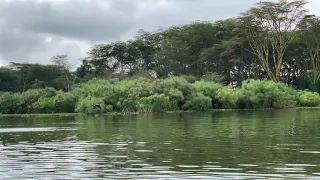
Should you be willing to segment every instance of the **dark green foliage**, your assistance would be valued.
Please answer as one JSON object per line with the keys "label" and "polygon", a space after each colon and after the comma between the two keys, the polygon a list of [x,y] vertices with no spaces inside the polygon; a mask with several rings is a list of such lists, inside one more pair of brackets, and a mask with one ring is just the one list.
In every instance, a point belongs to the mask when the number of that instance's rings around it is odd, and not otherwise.
{"label": "dark green foliage", "polygon": [[36,102],[41,98],[47,98],[54,97],[56,94],[56,90],[53,88],[46,88],[42,89],[30,89],[20,94],[20,97],[18,105],[19,105],[19,111],[16,113],[30,113],[34,112],[33,107],[32,109],[32,104]]}
{"label": "dark green foliage", "polygon": [[20,101],[20,95],[19,93],[15,93],[5,92],[0,95],[0,113],[3,114],[12,114],[19,113],[17,112],[22,109],[21,108],[19,105]]}
{"label": "dark green foliage", "polygon": [[[286,23],[279,23],[280,28],[274,28],[279,24],[270,22],[270,18],[276,18],[276,22],[293,22],[282,16],[296,7],[302,8],[304,1],[294,0],[291,4],[284,0],[279,3],[260,2],[255,8],[251,8],[239,18],[231,18],[213,22],[199,21],[179,26],[175,26],[151,32],[140,30],[135,38],[128,40],[94,45],[82,60],[81,66],[77,68],[76,72],[71,72],[71,68],[66,55],[57,55],[52,58],[53,64],[47,65],[12,62],[9,67],[0,68],[0,113],[40,113],[81,112],[91,114],[101,112],[92,108],[92,104],[99,103],[103,106],[104,112],[119,111],[143,112],[185,110],[200,110],[228,108],[280,108],[298,106],[319,106],[318,93],[320,93],[320,45],[319,41],[320,23],[319,17],[313,16],[302,17],[304,11],[293,19],[297,26],[291,31],[282,31]],[[250,18],[264,20],[259,24],[253,25]],[[237,87],[235,91],[227,84],[231,82],[237,82]],[[262,30],[260,25],[267,25],[269,28]],[[261,80],[267,77],[273,81]],[[256,40],[256,48],[252,46]],[[256,35],[253,39],[249,34]],[[275,8],[277,11],[268,11]]]}
{"label": "dark green foliage", "polygon": [[14,71],[10,69],[6,68],[0,68],[0,91],[10,91],[14,92],[19,91],[19,75],[17,71]]}
{"label": "dark green foliage", "polygon": [[193,83],[198,80],[198,78],[192,75],[180,75],[182,76],[178,76],[185,79],[186,80],[188,81],[186,82]]}
{"label": "dark green foliage", "polygon": [[262,80],[247,80],[242,83],[242,87],[239,91],[239,99],[244,108],[282,108],[288,106],[293,106],[297,103],[297,99],[298,91],[282,83],[277,83],[272,81]]}
{"label": "dark green foliage", "polygon": [[160,94],[156,93],[147,97],[143,97],[139,100],[138,101],[136,105],[138,110],[138,111],[142,112],[155,111],[164,111],[168,109],[170,109],[170,101],[169,97],[164,94]]}
{"label": "dark green foliage", "polygon": [[191,108],[189,109],[200,111],[205,111],[211,108],[212,108],[212,98],[208,96],[206,96],[201,93],[196,93],[196,94],[190,101],[186,101],[188,102],[183,106],[185,109]]}
{"label": "dark green foliage", "polygon": [[[282,83],[276,83],[272,81],[262,80],[247,80],[242,83],[242,87],[234,91],[231,87],[210,81],[196,81],[192,83],[181,77],[172,77],[164,79],[154,79],[142,78],[126,80],[110,79],[93,79],[86,83],[80,84],[70,92],[58,91],[52,88],[36,89],[31,89],[22,93],[16,93],[2,92],[0,95],[0,113],[10,114],[17,113],[69,113],[76,112],[89,114],[93,114],[105,112],[160,112],[182,110],[192,110],[203,111],[211,109],[258,108],[281,108],[299,106],[305,106],[312,107],[320,105],[320,95],[314,92],[297,90]],[[102,109],[92,107],[97,103],[101,105]]]}
{"label": "dark green foliage", "polygon": [[69,92],[65,93],[62,91],[58,91],[56,95],[51,97],[42,97],[38,99],[38,101],[33,103],[32,106],[34,112],[39,113],[71,113],[75,111],[75,106],[78,101],[78,97],[74,94]]}
{"label": "dark green foliage", "polygon": [[214,82],[217,83],[221,83],[225,82],[225,77],[222,76],[216,73],[208,72],[210,73],[207,73],[201,77],[201,80]]}
{"label": "dark green foliage", "polygon": [[206,96],[210,97],[212,100],[212,107],[215,108],[233,108],[235,107],[238,100],[238,94],[234,91],[233,91],[231,87],[225,86],[222,85],[214,82],[208,81],[198,81],[193,84],[195,91],[201,93]]}

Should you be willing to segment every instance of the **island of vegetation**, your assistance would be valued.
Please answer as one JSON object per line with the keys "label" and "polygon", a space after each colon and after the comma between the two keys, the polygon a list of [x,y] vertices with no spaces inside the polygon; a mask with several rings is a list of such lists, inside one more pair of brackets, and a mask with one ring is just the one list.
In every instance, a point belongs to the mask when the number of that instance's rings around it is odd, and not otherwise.
{"label": "island of vegetation", "polygon": [[69,64],[67,55],[57,55],[52,58],[52,65],[11,62],[9,66],[0,68],[0,114],[62,113],[81,113],[92,114],[101,112],[99,108],[93,108],[93,104],[99,104],[104,112],[149,112],[186,111],[190,110],[201,111],[213,109],[239,109],[305,107],[317,107],[320,103],[320,18],[314,15],[310,15],[305,6],[307,2],[303,0],[296,0],[290,1],[282,0],[278,2],[260,2],[237,17],[211,22],[200,21],[150,32],[140,30],[133,39],[103,44],[95,44],[82,60],[82,64],[74,71]]}

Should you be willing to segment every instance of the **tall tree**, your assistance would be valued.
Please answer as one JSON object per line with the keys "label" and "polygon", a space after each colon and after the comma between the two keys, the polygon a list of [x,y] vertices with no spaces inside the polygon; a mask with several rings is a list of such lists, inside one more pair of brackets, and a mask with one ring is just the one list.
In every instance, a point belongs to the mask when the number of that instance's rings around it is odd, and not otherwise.
{"label": "tall tree", "polygon": [[20,90],[19,81],[19,72],[15,70],[9,69],[11,68],[0,67],[0,91],[18,91]]}
{"label": "tall tree", "polygon": [[309,79],[312,84],[316,84],[320,79],[320,18],[315,16],[308,16],[310,15],[304,17],[301,21],[299,25],[299,32],[300,38],[303,44],[305,45],[310,57],[310,63],[308,67],[309,73],[308,78],[309,76]]}
{"label": "tall tree", "polygon": [[280,73],[283,63],[284,54],[291,41],[295,38],[296,34],[297,25],[307,11],[303,6],[308,3],[304,0],[296,0],[290,1],[284,0],[280,0],[280,2],[261,2],[256,4],[257,7],[253,7],[246,12],[241,15],[240,20],[242,20],[244,30],[251,48],[250,49],[251,52],[256,55],[269,78],[274,81],[280,81]]}
{"label": "tall tree", "polygon": [[67,90],[70,91],[70,89],[71,79],[70,81],[71,76],[70,69],[71,71],[71,66],[68,61],[68,56],[65,54],[61,54],[63,55],[57,55],[52,57],[51,60],[54,64],[55,65],[59,67],[63,73],[64,77],[66,81],[67,86]]}
{"label": "tall tree", "polygon": [[22,88],[21,91],[23,92],[30,86],[31,82],[31,77],[30,79],[32,72],[32,65],[27,63],[22,63],[10,62],[10,68],[14,69],[12,70],[17,70],[19,73],[19,79],[22,84]]}
{"label": "tall tree", "polygon": [[19,84],[18,88],[23,92],[31,88],[36,88],[53,87],[56,89],[63,89],[67,86],[65,86],[65,81],[60,79],[65,78],[63,72],[60,67],[59,67],[55,65],[45,65],[37,64],[25,63],[21,63],[11,62],[10,68],[15,71],[18,74]]}

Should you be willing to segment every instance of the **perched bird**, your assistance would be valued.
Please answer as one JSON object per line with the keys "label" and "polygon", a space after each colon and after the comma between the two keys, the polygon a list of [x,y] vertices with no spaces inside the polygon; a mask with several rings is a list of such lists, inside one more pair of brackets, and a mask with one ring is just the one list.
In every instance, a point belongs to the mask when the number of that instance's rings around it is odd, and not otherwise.
{"label": "perched bird", "polygon": [[100,104],[94,104],[93,106],[94,110],[96,108],[102,109],[101,108]]}
{"label": "perched bird", "polygon": [[103,112],[103,108],[101,108],[100,104],[94,104],[93,106],[94,110],[95,108],[99,108],[100,110],[100,114],[104,113]]}

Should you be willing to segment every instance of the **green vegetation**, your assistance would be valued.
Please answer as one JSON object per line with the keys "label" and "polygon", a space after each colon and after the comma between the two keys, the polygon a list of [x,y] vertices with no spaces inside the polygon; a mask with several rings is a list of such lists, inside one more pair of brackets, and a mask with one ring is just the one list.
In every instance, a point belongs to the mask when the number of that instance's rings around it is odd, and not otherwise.
{"label": "green vegetation", "polygon": [[96,114],[101,112],[99,108],[94,109],[92,105],[98,103],[102,106],[104,112],[139,112],[143,113],[152,112],[179,111],[191,111],[189,110],[203,111],[211,109],[237,109],[274,108],[297,107],[312,107],[320,105],[320,97],[318,93],[307,91],[303,91],[292,88],[283,83],[266,80],[247,80],[242,83],[242,87],[234,90],[230,87],[212,81],[198,80],[192,83],[188,82],[185,77],[171,77],[166,79],[144,78],[138,78],[122,80],[116,79],[95,79],[91,80],[86,83],[79,84],[69,92],[65,92],[51,88],[37,89],[30,89],[22,93],[5,92],[0,97],[0,112],[4,114],[45,113],[77,113]]}
{"label": "green vegetation", "polygon": [[[12,62],[10,66],[0,68],[0,114],[58,113],[81,113],[94,114],[102,111],[91,106],[97,103],[102,104],[104,112],[144,112],[185,111],[190,110],[203,111],[211,109],[245,109],[268,108],[303,107],[317,107],[320,102],[320,36],[320,18],[309,14],[305,8],[306,0],[297,0],[291,1],[281,0],[277,2],[260,2],[238,17],[212,22],[196,22],[189,24],[162,29],[152,32],[139,31],[133,39],[105,44],[96,44],[89,51],[86,57],[81,59],[82,64],[73,72],[66,55],[55,55],[51,60],[53,64],[47,65]],[[228,84],[234,83],[238,86],[233,90]]]}

